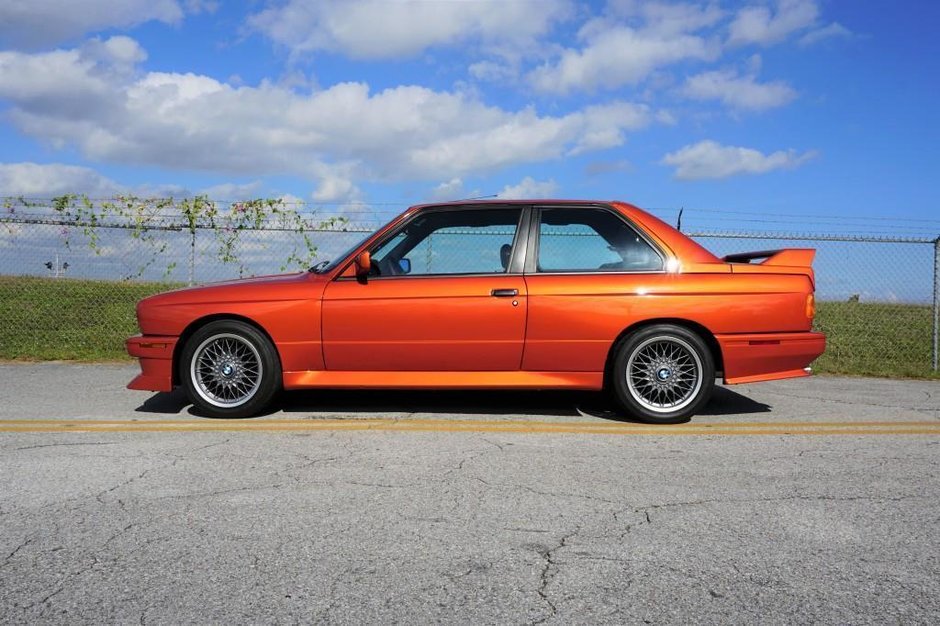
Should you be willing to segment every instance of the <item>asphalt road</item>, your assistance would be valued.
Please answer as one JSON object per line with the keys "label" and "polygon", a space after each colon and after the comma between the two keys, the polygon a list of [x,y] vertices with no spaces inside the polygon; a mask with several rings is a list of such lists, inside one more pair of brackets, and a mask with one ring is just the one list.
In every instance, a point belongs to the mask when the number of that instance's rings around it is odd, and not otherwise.
{"label": "asphalt road", "polygon": [[940,383],[823,377],[720,389],[707,411],[682,429],[650,429],[622,420],[595,394],[313,392],[287,395],[282,410],[259,420],[228,422],[193,417],[180,396],[124,391],[132,366],[0,365],[0,621],[7,623],[405,622],[492,623],[700,623],[729,622],[936,623],[940,620]]}

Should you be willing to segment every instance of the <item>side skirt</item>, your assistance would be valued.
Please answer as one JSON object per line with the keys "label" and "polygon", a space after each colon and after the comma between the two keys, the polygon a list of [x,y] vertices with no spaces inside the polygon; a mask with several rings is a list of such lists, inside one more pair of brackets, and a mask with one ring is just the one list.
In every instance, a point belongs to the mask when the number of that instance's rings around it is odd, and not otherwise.
{"label": "side skirt", "polygon": [[297,389],[322,387],[329,388],[422,389],[565,389],[600,390],[603,386],[603,372],[541,372],[519,371],[487,371],[483,372],[463,371],[452,372],[402,371],[301,371],[283,373],[283,385],[285,389]]}

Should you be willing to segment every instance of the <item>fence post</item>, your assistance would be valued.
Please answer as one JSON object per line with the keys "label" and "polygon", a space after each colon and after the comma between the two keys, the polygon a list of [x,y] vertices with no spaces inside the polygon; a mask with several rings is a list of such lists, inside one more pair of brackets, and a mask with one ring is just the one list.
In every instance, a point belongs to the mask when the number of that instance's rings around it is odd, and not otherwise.
{"label": "fence post", "polygon": [[938,345],[938,339],[940,339],[940,235],[934,242],[934,268],[933,277],[934,281],[933,288],[933,348],[932,355],[933,359],[932,366],[934,371],[938,371],[938,357],[940,357],[940,345]]}
{"label": "fence post", "polygon": [[194,286],[195,251],[196,237],[196,231],[193,227],[191,230],[191,245],[189,263],[189,281],[188,279],[189,286]]}

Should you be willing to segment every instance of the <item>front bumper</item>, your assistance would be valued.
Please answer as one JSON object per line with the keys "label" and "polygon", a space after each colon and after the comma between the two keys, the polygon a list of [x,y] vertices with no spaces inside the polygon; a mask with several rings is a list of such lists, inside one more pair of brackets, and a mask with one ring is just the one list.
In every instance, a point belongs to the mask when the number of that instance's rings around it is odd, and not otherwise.
{"label": "front bumper", "polygon": [[173,356],[176,343],[179,338],[166,336],[137,335],[126,340],[125,344],[128,354],[139,359],[141,373],[128,384],[129,389],[139,390],[162,391],[167,392],[173,390]]}
{"label": "front bumper", "polygon": [[724,383],[731,384],[755,382],[809,376],[808,365],[825,351],[826,339],[825,334],[812,332],[732,335],[717,335],[716,338],[721,348],[724,365]]}

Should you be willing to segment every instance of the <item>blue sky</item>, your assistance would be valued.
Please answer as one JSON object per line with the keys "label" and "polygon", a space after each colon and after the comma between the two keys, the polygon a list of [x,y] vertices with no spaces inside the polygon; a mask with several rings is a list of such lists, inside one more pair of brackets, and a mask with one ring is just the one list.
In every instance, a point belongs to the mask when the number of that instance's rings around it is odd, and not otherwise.
{"label": "blue sky", "polygon": [[938,187],[940,48],[935,32],[940,6],[934,2],[788,0],[731,2],[674,2],[534,0],[500,1],[291,0],[236,2],[197,0],[17,0],[0,4],[0,195],[49,196],[68,192],[179,195],[206,193],[221,200],[280,196],[333,206],[361,203],[377,209],[476,196],[624,199],[667,216],[686,206],[689,227],[936,235],[940,230]]}

